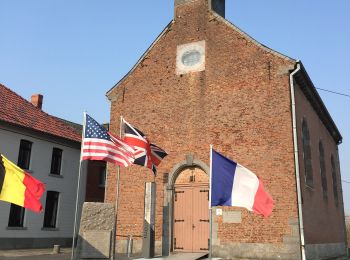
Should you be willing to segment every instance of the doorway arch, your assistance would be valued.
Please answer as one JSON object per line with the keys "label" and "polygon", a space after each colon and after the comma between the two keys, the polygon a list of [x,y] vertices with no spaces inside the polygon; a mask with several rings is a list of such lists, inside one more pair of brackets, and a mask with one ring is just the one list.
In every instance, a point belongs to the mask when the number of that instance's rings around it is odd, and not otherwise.
{"label": "doorway arch", "polygon": [[[189,169],[197,169],[209,176],[209,167],[203,162],[195,158],[194,158],[193,154],[187,154],[185,160],[180,162],[174,166],[168,176],[168,180],[166,185],[164,188],[164,193],[163,218],[163,223],[162,246],[162,255],[166,256],[170,254],[170,252],[174,251],[174,215],[174,207],[175,191],[176,181],[181,173]],[[188,177],[191,175],[187,173]]]}

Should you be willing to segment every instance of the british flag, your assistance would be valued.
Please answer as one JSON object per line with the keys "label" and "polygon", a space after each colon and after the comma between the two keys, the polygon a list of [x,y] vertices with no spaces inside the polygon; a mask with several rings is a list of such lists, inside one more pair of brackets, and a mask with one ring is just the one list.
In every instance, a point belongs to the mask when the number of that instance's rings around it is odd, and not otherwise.
{"label": "british flag", "polygon": [[155,175],[157,172],[157,166],[159,165],[163,158],[167,156],[167,154],[164,150],[157,146],[149,142],[146,136],[139,130],[131,125],[123,119],[123,126],[124,134],[123,141],[130,146],[135,150],[134,157],[135,157],[134,164],[146,167],[152,170]]}

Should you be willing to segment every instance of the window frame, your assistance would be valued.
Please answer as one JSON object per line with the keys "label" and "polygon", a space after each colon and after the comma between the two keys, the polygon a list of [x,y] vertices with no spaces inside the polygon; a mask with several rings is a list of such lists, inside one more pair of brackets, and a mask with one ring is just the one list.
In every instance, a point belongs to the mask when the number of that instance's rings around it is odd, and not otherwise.
{"label": "window frame", "polygon": [[[193,42],[179,45],[177,46],[176,55],[176,75],[180,75],[195,72],[205,71],[206,49],[206,42],[207,41],[203,40],[201,41]],[[199,56],[198,57],[198,62],[192,64],[188,64],[186,65],[183,61],[184,55],[191,52],[198,52]]]}
{"label": "window frame", "polygon": [[[46,194],[46,198],[44,214],[43,225],[43,229],[57,229],[58,219],[59,209],[60,197],[60,193],[56,191],[54,191],[48,190]],[[54,198],[54,201],[50,200],[49,202],[51,195],[48,194],[57,195],[57,198]],[[54,211],[50,213],[52,214],[50,219],[48,220],[50,212],[49,211],[49,210],[53,210]],[[52,202],[56,202],[56,206],[55,208],[55,204]],[[54,218],[52,221],[52,217],[54,216]],[[53,222],[54,222],[54,224],[50,223]]]}
{"label": "window frame", "polygon": [[[25,226],[25,218],[26,212],[25,208],[22,207],[18,205],[11,203],[8,222],[7,228],[24,228]],[[19,222],[17,225],[12,222],[11,220],[15,219],[19,212],[20,216],[21,214]]]}
{"label": "window frame", "polygon": [[339,201],[338,186],[338,179],[336,167],[333,154],[331,156],[331,168],[332,176],[333,192],[333,196],[335,203],[336,207],[340,206],[339,205]]}
{"label": "window frame", "polygon": [[31,165],[31,155],[33,142],[23,139],[21,139],[20,142],[19,152],[18,156],[17,165],[21,168],[25,170],[29,170]]}
{"label": "window frame", "polygon": [[[50,174],[58,176],[61,176],[62,166],[63,150],[59,148],[55,147],[52,150],[51,164],[50,169]],[[58,169],[54,169],[55,166]],[[59,161],[56,161],[57,160]]]}
{"label": "window frame", "polygon": [[314,187],[313,176],[312,158],[311,145],[310,133],[308,125],[306,120],[305,117],[302,121],[302,125],[301,129],[302,135],[302,140],[303,154],[302,152],[303,157],[304,167],[304,174],[305,182],[306,186],[312,188]]}
{"label": "window frame", "polygon": [[323,143],[321,139],[319,142],[319,156],[320,170],[321,184],[324,198],[328,198],[328,190],[327,177],[326,168],[325,157],[325,153]]}

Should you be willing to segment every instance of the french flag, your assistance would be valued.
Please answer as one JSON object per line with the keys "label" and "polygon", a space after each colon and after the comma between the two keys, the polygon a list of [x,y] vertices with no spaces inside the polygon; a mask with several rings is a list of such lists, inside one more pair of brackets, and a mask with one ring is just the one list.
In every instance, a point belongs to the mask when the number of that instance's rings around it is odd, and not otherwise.
{"label": "french flag", "polygon": [[211,150],[211,206],[232,206],[243,207],[258,214],[268,217],[272,212],[274,206],[272,197],[265,191],[262,181],[251,171],[235,162],[229,159],[212,149]]}

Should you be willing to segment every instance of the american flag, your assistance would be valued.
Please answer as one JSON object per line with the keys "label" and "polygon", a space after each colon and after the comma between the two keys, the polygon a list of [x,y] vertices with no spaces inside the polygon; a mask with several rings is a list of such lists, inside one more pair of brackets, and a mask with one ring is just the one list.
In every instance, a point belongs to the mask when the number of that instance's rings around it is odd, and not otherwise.
{"label": "american flag", "polygon": [[123,124],[124,134],[123,141],[133,148],[135,151],[135,155],[134,153],[135,159],[134,164],[140,165],[148,168],[152,170],[156,175],[157,171],[157,167],[160,163],[163,158],[167,156],[167,153],[159,147],[149,142],[146,136],[139,130],[131,125],[123,119]]}
{"label": "american flag", "polygon": [[82,155],[82,160],[98,160],[110,162],[118,165],[126,167],[134,163],[134,149],[117,137],[108,132],[105,128],[97,123],[93,118],[86,114],[85,115],[85,128],[83,140]]}

